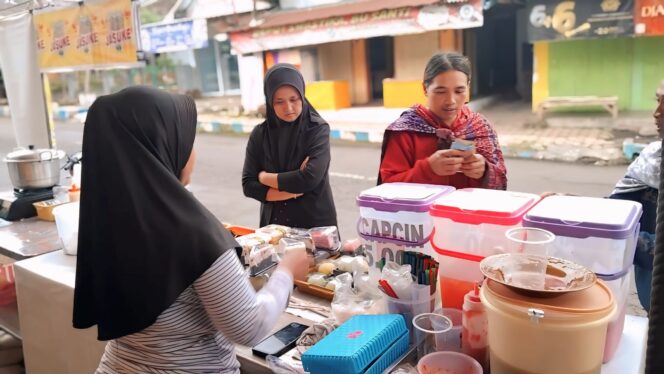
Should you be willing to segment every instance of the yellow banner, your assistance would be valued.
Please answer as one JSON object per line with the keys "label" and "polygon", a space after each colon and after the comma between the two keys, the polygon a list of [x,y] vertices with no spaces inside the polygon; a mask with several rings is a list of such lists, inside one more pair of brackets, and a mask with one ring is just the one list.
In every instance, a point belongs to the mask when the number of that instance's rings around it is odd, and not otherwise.
{"label": "yellow banner", "polygon": [[35,15],[34,20],[37,36],[37,45],[39,53],[40,67],[46,69],[136,63],[136,37],[134,29],[132,5],[130,0],[107,0],[101,2],[89,3],[65,9]]}
{"label": "yellow banner", "polygon": [[35,15],[34,20],[37,38],[37,46],[39,54],[40,67],[45,68],[65,67],[92,63],[91,55],[87,56],[81,55],[75,46],[77,35],[76,29],[80,12],[80,7],[76,7]]}
{"label": "yellow banner", "polygon": [[85,11],[98,21],[94,29],[99,31],[100,38],[93,51],[95,64],[106,64],[133,63],[137,62],[136,53],[136,36],[134,28],[132,5],[130,0],[108,0],[106,1],[84,5]]}

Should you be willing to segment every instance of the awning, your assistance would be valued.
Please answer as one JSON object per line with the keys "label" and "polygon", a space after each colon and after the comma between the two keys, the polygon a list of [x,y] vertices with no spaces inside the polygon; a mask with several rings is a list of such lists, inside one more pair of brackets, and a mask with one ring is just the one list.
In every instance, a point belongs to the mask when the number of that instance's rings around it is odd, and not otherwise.
{"label": "awning", "polygon": [[419,33],[435,30],[479,27],[483,25],[482,0],[469,0],[458,3],[451,3],[428,0],[398,0],[387,3],[382,1],[368,0],[354,3],[275,13],[264,17],[264,21],[260,28],[231,32],[231,42],[233,50],[239,54],[247,54],[267,50],[272,50],[381,36],[388,36]]}
{"label": "awning", "polygon": [[377,0],[357,0],[359,1],[336,3],[331,5],[309,8],[267,13],[262,18],[263,22],[259,28],[269,28],[315,20],[354,14],[372,12],[387,9],[394,9],[411,6],[415,7],[437,3],[441,2],[437,0],[395,0],[391,1]]}
{"label": "awning", "polygon": [[275,9],[257,12],[254,22],[257,21],[259,25],[252,25],[253,14],[249,13],[236,13],[228,16],[212,17],[208,17],[208,25],[210,34],[240,31],[244,31],[256,28],[269,28],[314,20],[359,13],[370,12],[385,9],[389,9],[398,8],[406,6],[416,6],[433,4],[441,1],[433,0],[399,0],[386,2],[379,0],[360,0],[347,2],[349,1],[314,7],[284,10]]}

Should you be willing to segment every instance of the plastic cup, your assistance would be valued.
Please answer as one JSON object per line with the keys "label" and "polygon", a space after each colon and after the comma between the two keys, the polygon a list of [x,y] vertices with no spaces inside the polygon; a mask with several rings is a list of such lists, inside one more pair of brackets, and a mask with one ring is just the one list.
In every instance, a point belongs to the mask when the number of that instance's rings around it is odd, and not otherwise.
{"label": "plastic cup", "polygon": [[529,256],[528,266],[522,268],[518,271],[510,272],[510,283],[517,285],[520,284],[533,289],[543,289],[545,284],[548,261],[549,246],[555,239],[555,235],[549,231],[540,228],[522,227],[518,227],[507,230],[505,234],[510,244],[508,249],[510,253],[521,253]]}
{"label": "plastic cup", "polygon": [[60,238],[63,244],[64,253],[70,255],[76,255],[77,253],[78,232],[79,224],[79,208],[80,206],[78,202],[63,204],[53,209],[53,214],[55,218],[57,231]]}
{"label": "plastic cup", "polygon": [[412,324],[412,322],[417,315],[426,313],[430,313],[433,311],[435,299],[435,292],[433,295],[429,295],[425,298],[420,300],[408,300],[396,299],[389,297],[385,297],[388,314],[400,314],[403,316],[410,333],[410,339],[411,343],[415,341],[415,330]]}
{"label": "plastic cup", "polygon": [[68,187],[57,185],[52,188],[53,194],[53,198],[58,201],[64,203],[69,202],[69,200]]}
{"label": "plastic cup", "polygon": [[454,352],[435,352],[427,355],[420,359],[417,366],[418,372],[421,374],[448,373],[471,374],[482,374],[483,370],[481,365],[476,360],[469,356],[462,353]]}
{"label": "plastic cup", "polygon": [[[443,315],[452,322],[452,327],[444,333],[436,336],[436,351],[448,351],[461,352],[462,316],[462,312],[460,309],[448,308],[443,308],[435,311],[434,313]],[[433,321],[434,326],[439,322],[435,320]]]}
{"label": "plastic cup", "polygon": [[412,322],[415,332],[415,343],[417,346],[418,360],[428,354],[436,351],[437,342],[441,336],[449,331],[452,327],[452,321],[448,318],[440,314],[430,313],[425,313],[417,315],[413,318]]}

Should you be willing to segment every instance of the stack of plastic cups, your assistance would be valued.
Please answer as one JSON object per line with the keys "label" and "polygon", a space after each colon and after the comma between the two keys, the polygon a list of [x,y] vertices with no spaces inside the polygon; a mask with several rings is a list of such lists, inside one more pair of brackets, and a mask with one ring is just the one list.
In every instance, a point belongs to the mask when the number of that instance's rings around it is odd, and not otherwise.
{"label": "stack of plastic cups", "polygon": [[424,313],[418,315],[413,318],[412,323],[415,333],[415,343],[417,347],[418,356],[418,360],[430,353],[439,351],[442,346],[444,346],[446,333],[452,328],[452,323],[450,319],[440,314],[432,313]]}

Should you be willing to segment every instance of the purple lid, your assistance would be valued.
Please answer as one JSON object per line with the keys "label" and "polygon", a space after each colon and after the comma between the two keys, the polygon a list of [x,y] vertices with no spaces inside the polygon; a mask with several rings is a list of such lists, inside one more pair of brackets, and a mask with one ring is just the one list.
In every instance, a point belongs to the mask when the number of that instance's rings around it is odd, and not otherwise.
{"label": "purple lid", "polygon": [[442,185],[435,185],[408,183],[386,183],[361,192],[355,201],[359,207],[366,207],[388,212],[408,211],[413,212],[427,212],[436,199],[455,190],[454,187]]}
{"label": "purple lid", "polygon": [[613,239],[624,239],[634,235],[637,226],[642,213],[642,208],[640,203],[624,200],[570,196],[551,196],[542,200],[523,217],[523,226],[541,228],[550,231],[556,235],[568,237],[583,238],[593,237]]}

